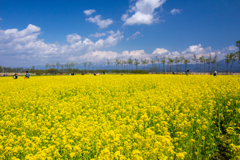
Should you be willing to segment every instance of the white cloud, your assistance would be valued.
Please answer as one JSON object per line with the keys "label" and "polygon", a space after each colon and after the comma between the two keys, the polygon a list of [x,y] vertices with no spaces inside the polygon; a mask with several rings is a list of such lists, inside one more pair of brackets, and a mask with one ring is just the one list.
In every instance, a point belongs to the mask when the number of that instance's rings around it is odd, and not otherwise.
{"label": "white cloud", "polygon": [[171,55],[171,52],[163,48],[156,48],[153,52],[152,54],[156,55],[157,54],[161,56],[166,56]]}
{"label": "white cloud", "polygon": [[[197,58],[201,58],[199,57],[204,56],[206,58],[210,57],[209,56],[209,55],[213,56],[217,55],[218,59],[218,61],[224,59],[224,55],[228,53],[230,51],[228,50],[223,49],[222,51],[218,50],[213,51],[211,47],[208,47],[204,48],[200,45],[202,44],[197,44],[199,45],[194,45],[190,46],[185,50],[180,53],[184,54],[185,58],[189,58],[190,60],[192,59],[194,54],[196,54]],[[225,47],[228,48],[230,47]]]}
{"label": "white cloud", "polygon": [[228,50],[231,51],[237,51],[239,48],[233,45],[232,45],[228,47]]}
{"label": "white cloud", "polygon": [[[75,34],[67,35],[66,38],[70,45],[61,45],[57,43],[53,44],[48,44],[43,41],[45,40],[38,39],[38,35],[39,35],[41,31],[40,27],[34,26],[36,25],[29,24],[27,28],[19,32],[18,29],[14,29],[0,30],[0,63],[3,65],[8,63],[17,65],[17,64],[21,65],[25,62],[28,62],[27,66],[36,65],[41,65],[47,62],[65,62],[71,59],[71,60],[75,57],[89,53],[93,51],[101,50],[103,48],[114,46],[124,38],[123,33],[119,31],[116,32],[112,31],[109,34],[106,39],[100,39],[94,42],[87,38],[83,39],[79,35]],[[82,59],[75,59],[75,61],[82,61]]]}
{"label": "white cloud", "polygon": [[1,18],[0,16],[0,20],[4,20]]}
{"label": "white cloud", "polygon": [[186,55],[191,54],[195,54],[201,56],[203,54],[208,53],[212,51],[212,48],[211,47],[203,48],[202,48],[201,44],[196,45],[188,46],[190,47],[185,50],[181,52],[183,53],[182,54]]}
{"label": "white cloud", "polygon": [[67,40],[67,42],[71,43],[71,44],[81,41],[81,37],[75,33],[75,34],[68,35],[66,36]]}
{"label": "white cloud", "polygon": [[209,47],[203,48],[200,43],[199,45],[194,45],[190,46],[185,50],[180,53],[181,52],[176,51],[172,52],[164,48],[156,48],[151,54],[147,54],[144,50],[138,50],[128,51],[126,50],[121,53],[119,53],[111,51],[101,51],[97,50],[80,56],[79,59],[85,59],[86,61],[90,61],[96,63],[100,65],[106,65],[107,59],[109,59],[110,60],[112,65],[115,65],[114,61],[118,58],[118,59],[126,61],[130,58],[135,59],[135,58],[139,60],[139,61],[143,59],[149,59],[147,60],[155,59],[155,56],[158,56],[158,58],[165,56],[167,60],[168,56],[169,57],[173,58],[182,56],[183,54],[185,58],[189,58],[190,62],[196,64],[192,60],[194,54],[196,54],[198,58],[203,55],[204,55],[205,58],[208,58],[210,53],[212,57],[213,56],[217,55],[218,56],[218,60],[220,60],[224,59],[224,55],[227,54],[218,50],[214,51],[212,51],[211,47]]}
{"label": "white cloud", "polygon": [[114,52],[110,51],[93,51],[90,53],[83,55],[80,56],[79,59],[85,59],[86,61],[90,61],[95,63],[99,63],[98,62],[103,65],[105,65],[108,58],[112,64],[113,64],[116,59],[118,58],[122,60],[127,61],[129,57],[130,58],[135,59],[135,58],[139,60],[140,61],[142,59],[146,59],[150,60],[151,58],[151,54],[146,54],[144,50],[134,50],[130,52],[128,51],[124,51],[121,53]]}
{"label": "white cloud", "polygon": [[179,13],[180,13],[180,9],[175,9],[175,8],[170,11],[173,15],[175,15]]}
{"label": "white cloud", "polygon": [[147,24],[149,25],[153,23],[154,22],[158,21],[158,18],[155,17],[156,14],[155,9],[156,9],[162,6],[166,1],[167,0],[137,0],[137,1],[134,5],[130,6],[130,8],[127,12],[127,13],[122,15],[122,20],[125,21],[124,25],[132,25],[139,24],[137,25],[143,24]]}
{"label": "white cloud", "polygon": [[113,23],[113,20],[109,19],[103,20],[101,20],[101,15],[96,15],[98,16],[93,17],[95,18],[91,17],[86,19],[86,21],[88,21],[92,23],[96,23],[100,28],[106,28],[111,24]]}
{"label": "white cloud", "polygon": [[131,39],[136,39],[137,37],[137,36],[141,34],[138,30],[136,33],[135,33],[131,36],[126,39],[127,41]]}
{"label": "white cloud", "polygon": [[98,38],[99,37],[106,36],[106,33],[94,33],[96,34],[91,34],[90,37],[94,37]]}
{"label": "white cloud", "polygon": [[88,9],[90,10],[85,10],[84,13],[85,14],[88,16],[97,11],[93,9]]}
{"label": "white cloud", "polygon": [[168,56],[173,58],[184,54],[185,58],[189,58],[191,60],[194,54],[196,54],[198,58],[203,55],[206,57],[208,57],[210,53],[212,56],[217,55],[219,60],[224,59],[224,55],[228,53],[234,49],[234,46],[229,46],[222,50],[215,50],[213,51],[211,47],[202,48],[201,44],[195,45],[190,46],[181,52],[176,51],[172,52],[164,48],[156,48],[152,53],[148,54],[143,50],[138,50],[128,51],[126,50],[121,53],[110,51],[101,51],[102,49],[114,46],[122,40],[124,36],[122,32],[118,31],[108,31],[106,39],[99,39],[95,42],[87,38],[82,38],[76,33],[65,36],[67,40],[70,44],[59,45],[58,43],[52,44],[45,43],[43,39],[38,39],[38,36],[41,32],[41,28],[31,24],[29,24],[27,28],[23,30],[14,29],[0,30],[0,64],[3,66],[10,66],[14,65],[19,67],[21,66],[43,65],[47,62],[52,63],[60,62],[61,63],[65,63],[68,61],[74,61],[80,63],[86,61],[90,61],[101,64],[106,64],[106,59],[109,59],[113,62],[117,58],[122,60],[126,60],[129,58],[141,60],[142,59],[155,59],[156,54],[159,57],[163,56],[168,57]]}

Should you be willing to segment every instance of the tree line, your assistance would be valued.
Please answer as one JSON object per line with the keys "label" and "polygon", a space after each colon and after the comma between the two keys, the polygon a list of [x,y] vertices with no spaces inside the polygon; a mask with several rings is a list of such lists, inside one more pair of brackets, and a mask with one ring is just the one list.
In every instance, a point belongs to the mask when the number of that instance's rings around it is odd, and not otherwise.
{"label": "tree line", "polygon": [[[195,53],[192,58],[185,58],[184,54],[179,57],[174,57],[174,58],[162,56],[160,57],[156,56],[152,59],[141,59],[141,60],[129,58],[128,60],[121,60],[118,58],[113,62],[116,66],[116,70],[112,70],[110,71],[118,73],[122,72],[127,73],[148,73],[146,70],[146,65],[151,64],[151,67],[147,69],[150,72],[162,72],[162,73],[175,71],[178,72],[182,72],[187,70],[187,67],[191,60],[196,63],[196,72],[213,72],[220,66],[220,62],[216,63],[218,58],[217,55],[213,55],[209,54],[207,58],[203,55],[200,57],[198,59]],[[35,70],[35,66],[29,69],[24,69],[23,67],[19,68],[4,67],[0,66],[0,72],[24,72],[27,70],[33,73],[39,74],[48,73],[54,74],[59,73],[68,72],[66,73],[73,72],[79,73],[82,72],[86,73],[89,72],[108,72],[109,70],[110,61],[111,60],[107,59],[107,70],[100,70],[95,68],[91,61],[89,62],[78,63],[74,62],[69,62],[65,64],[60,64],[59,62],[55,63],[45,63],[46,70]],[[230,67],[230,72],[232,72],[233,62],[238,61],[239,65],[240,64],[240,41],[236,41],[236,45],[239,49],[236,53],[230,53],[225,55],[226,69],[227,75]],[[139,64],[143,64],[143,70],[138,70],[137,68]],[[85,70],[80,70],[78,66],[83,66]],[[199,67],[203,63],[203,71],[201,66]],[[136,69],[133,69],[133,65],[135,65]],[[160,63],[162,65],[162,69],[161,67]],[[175,63],[175,69],[174,65]]]}

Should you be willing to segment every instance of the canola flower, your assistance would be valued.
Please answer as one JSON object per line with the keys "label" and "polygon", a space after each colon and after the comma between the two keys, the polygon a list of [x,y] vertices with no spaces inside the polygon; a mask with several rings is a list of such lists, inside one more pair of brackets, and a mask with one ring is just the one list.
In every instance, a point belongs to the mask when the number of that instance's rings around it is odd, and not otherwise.
{"label": "canola flower", "polygon": [[219,150],[218,145],[224,135],[227,139],[226,145],[233,159],[238,159],[240,154],[240,77],[236,76],[211,76],[153,75],[121,75],[78,76],[46,76],[33,77],[24,80],[21,76],[17,81],[7,77],[0,78],[0,159],[25,159],[29,160],[36,159],[66,159],[113,160],[178,159],[208,159],[214,157]]}

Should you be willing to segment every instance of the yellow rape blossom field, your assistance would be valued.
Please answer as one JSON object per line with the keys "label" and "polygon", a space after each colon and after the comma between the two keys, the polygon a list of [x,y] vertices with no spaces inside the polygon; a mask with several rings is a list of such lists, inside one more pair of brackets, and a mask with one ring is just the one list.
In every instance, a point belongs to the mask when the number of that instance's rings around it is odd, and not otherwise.
{"label": "yellow rape blossom field", "polygon": [[0,159],[24,159],[29,160],[44,159],[68,159],[99,160],[157,160],[180,159],[215,159],[219,158],[240,159],[240,76],[232,76],[188,75],[102,75],[98,76],[88,75],[77,75],[73,76],[39,76],[26,79],[22,77],[16,80],[11,77],[0,78]]}

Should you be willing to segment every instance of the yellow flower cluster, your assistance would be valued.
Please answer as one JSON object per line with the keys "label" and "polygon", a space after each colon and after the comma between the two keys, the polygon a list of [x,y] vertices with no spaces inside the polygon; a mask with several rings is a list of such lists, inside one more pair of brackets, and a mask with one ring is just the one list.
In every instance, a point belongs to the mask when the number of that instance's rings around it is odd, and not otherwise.
{"label": "yellow flower cluster", "polygon": [[76,76],[39,76],[26,79],[20,77],[17,81],[11,78],[0,78],[0,159],[24,159],[28,160],[39,159],[74,159],[111,160],[180,159],[208,159],[214,156],[218,151],[219,138],[224,134],[228,137],[228,147],[234,155],[238,156],[240,145],[240,76],[202,76],[192,75],[188,76],[176,75],[106,75],[97,76],[83,75]]}

